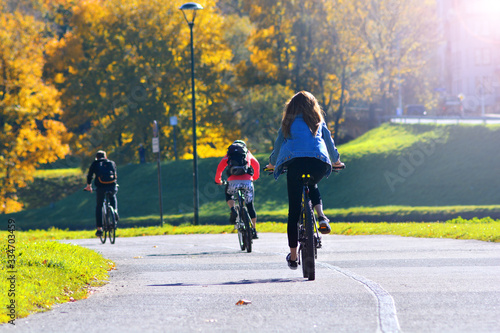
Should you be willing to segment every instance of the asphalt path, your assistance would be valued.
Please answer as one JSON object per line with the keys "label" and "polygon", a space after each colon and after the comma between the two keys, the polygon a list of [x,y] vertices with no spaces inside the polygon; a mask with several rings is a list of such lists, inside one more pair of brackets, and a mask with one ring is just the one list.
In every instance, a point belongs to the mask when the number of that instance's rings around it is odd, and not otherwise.
{"label": "asphalt path", "polygon": [[[53,310],[16,320],[14,326],[6,324],[0,327],[3,332],[288,332],[500,332],[500,244],[466,240],[409,238],[394,236],[323,236],[323,248],[319,250],[315,282],[302,279],[301,270],[292,271],[286,266],[287,243],[285,234],[262,233],[254,243],[254,252],[248,253],[238,250],[237,234],[160,236],[125,238],[117,238],[116,244],[102,244],[96,239],[75,240],[70,242],[98,251],[116,263],[117,269],[111,272],[109,284],[95,290],[88,299],[55,306]],[[239,300],[248,300],[251,304],[235,305]]]}

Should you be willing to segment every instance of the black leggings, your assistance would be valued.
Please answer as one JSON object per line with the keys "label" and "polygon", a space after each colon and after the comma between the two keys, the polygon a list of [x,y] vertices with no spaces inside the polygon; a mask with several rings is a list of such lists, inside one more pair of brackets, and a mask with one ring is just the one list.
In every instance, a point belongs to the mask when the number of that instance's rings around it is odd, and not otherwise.
{"label": "black leggings", "polygon": [[249,214],[250,218],[252,218],[252,219],[257,217],[255,209],[253,204],[253,200],[252,202],[246,203],[247,210]]}
{"label": "black leggings", "polygon": [[294,248],[298,246],[298,222],[300,217],[301,209],[302,193],[303,183],[301,177],[303,173],[311,174],[312,180],[309,186],[309,194],[313,207],[322,203],[321,196],[317,184],[324,176],[330,166],[318,159],[314,158],[294,158],[288,166],[287,177],[287,187],[289,203],[288,223],[287,230],[289,247]]}

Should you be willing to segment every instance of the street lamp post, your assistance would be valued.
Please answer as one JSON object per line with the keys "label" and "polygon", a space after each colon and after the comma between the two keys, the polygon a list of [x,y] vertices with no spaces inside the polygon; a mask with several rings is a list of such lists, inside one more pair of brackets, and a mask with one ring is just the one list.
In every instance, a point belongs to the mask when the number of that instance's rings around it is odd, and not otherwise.
{"label": "street lamp post", "polygon": [[178,157],[177,151],[176,136],[176,129],[178,122],[177,117],[175,116],[171,116],[170,119],[170,125],[173,126],[173,133],[174,153],[175,161],[177,161]]}
{"label": "street lamp post", "polygon": [[161,166],[160,161],[161,157],[160,153],[159,136],[159,130],[158,125],[156,120],[154,120],[153,125],[153,137],[152,141],[153,149],[152,148],[153,153],[157,153],[157,160],[158,178],[159,200],[160,215],[160,219],[161,227],[163,227],[163,217],[162,198],[161,177]]}
{"label": "street lamp post", "polygon": [[[195,89],[194,66],[194,57],[193,36],[193,32],[194,20],[196,16],[196,11],[204,8],[200,5],[193,2],[189,2],[184,4],[179,8],[182,12],[186,21],[188,24],[190,29],[191,45],[191,67],[192,99],[192,105],[193,149],[193,176],[194,196],[193,200],[194,208],[194,224],[198,225],[199,209],[198,178],[197,153],[196,132],[196,120],[195,97]],[[188,15],[185,15],[187,11]]]}

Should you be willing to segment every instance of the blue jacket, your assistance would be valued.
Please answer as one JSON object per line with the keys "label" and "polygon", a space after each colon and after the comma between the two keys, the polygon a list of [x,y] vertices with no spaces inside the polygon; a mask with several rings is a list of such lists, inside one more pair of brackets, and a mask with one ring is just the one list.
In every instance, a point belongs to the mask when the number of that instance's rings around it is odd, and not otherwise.
{"label": "blue jacket", "polygon": [[[281,127],[279,130],[278,135],[274,145],[274,149],[269,158],[269,162],[275,167],[274,176],[276,180],[283,171],[285,165],[295,158],[304,157],[316,158],[330,165],[338,160],[340,156],[335,145],[330,132],[324,122],[320,125],[318,132],[314,137],[301,115],[297,115],[291,126],[291,138],[284,138]],[[331,174],[331,166],[326,174],[327,177]]]}

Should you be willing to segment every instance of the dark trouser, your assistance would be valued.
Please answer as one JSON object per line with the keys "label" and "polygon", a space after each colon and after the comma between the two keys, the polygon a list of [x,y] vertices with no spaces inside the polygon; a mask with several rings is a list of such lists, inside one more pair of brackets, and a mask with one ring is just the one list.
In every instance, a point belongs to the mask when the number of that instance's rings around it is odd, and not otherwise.
{"label": "dark trouser", "polygon": [[322,203],[320,193],[317,184],[324,176],[327,170],[330,166],[318,159],[314,158],[297,158],[292,160],[288,166],[287,177],[287,185],[289,204],[288,223],[287,230],[289,247],[294,248],[298,246],[298,222],[300,218],[303,183],[301,177],[304,173],[308,174],[313,178],[309,185],[309,194],[313,207]]}
{"label": "dark trouser", "polygon": [[117,212],[117,203],[116,194],[118,190],[115,184],[112,184],[104,186],[96,187],[96,209],[95,213],[96,219],[96,227],[101,229],[102,225],[102,207],[105,197],[106,191],[112,191],[113,195],[110,198],[110,204]]}

